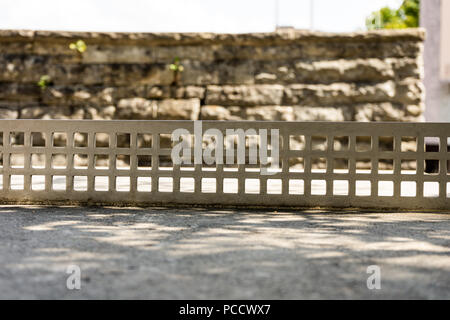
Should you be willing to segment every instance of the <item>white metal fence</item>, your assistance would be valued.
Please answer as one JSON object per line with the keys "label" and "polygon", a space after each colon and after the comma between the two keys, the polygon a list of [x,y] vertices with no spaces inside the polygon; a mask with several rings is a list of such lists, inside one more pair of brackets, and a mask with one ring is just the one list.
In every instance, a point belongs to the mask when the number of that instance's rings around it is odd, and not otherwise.
{"label": "white metal fence", "polygon": [[[280,169],[269,175],[261,174],[262,163],[220,164],[208,165],[204,163],[173,165],[171,155],[173,144],[169,137],[174,130],[184,128],[194,134],[194,121],[111,121],[47,120],[0,120],[1,163],[0,198],[3,202],[30,203],[76,203],[126,205],[187,204],[232,206],[236,205],[255,206],[404,208],[409,209],[450,209],[449,153],[447,149],[447,141],[450,136],[450,124],[444,123],[268,122],[244,121],[202,121],[202,130],[217,129],[225,135],[227,129],[278,129]],[[428,136],[440,143],[432,152],[426,152],[424,142]],[[425,163],[432,163],[435,169],[426,173]],[[247,157],[251,140],[249,135],[245,142]],[[202,149],[211,141],[204,137]],[[234,142],[232,148],[239,149],[239,142]]]}

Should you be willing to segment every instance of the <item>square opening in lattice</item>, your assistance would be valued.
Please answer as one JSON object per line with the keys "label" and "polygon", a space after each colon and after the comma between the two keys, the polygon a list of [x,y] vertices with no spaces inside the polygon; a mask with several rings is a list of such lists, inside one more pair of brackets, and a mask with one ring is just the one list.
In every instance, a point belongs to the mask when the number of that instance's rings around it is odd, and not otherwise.
{"label": "square opening in lattice", "polygon": [[[173,153],[174,158],[170,157],[170,162],[178,166],[182,170],[188,171],[193,170],[194,166],[194,150],[190,141],[193,141],[193,135],[183,135],[179,138],[183,141],[188,141],[185,143],[189,143],[189,146],[183,145],[179,146],[183,148],[178,149],[178,152]],[[208,154],[213,158],[209,159],[212,164],[211,166],[215,166],[217,162],[215,156],[216,156],[215,151],[211,153],[213,154]],[[202,158],[201,160],[203,164],[202,167],[206,164]],[[205,150],[202,148],[202,155],[204,154]],[[186,142],[178,142],[183,144]],[[225,153],[222,154],[225,155]],[[223,161],[223,159],[220,160]]]}
{"label": "square opening in lattice", "polygon": [[370,196],[371,194],[371,181],[367,180],[359,180],[355,181],[355,195],[358,196]]}
{"label": "square opening in lattice", "polygon": [[137,147],[140,148],[152,148],[152,134],[148,133],[138,133],[137,136]]}
{"label": "square opening in lattice", "polygon": [[[279,144],[278,145],[278,150],[281,150],[283,147],[284,146],[283,142],[283,138],[280,134],[276,140],[277,137],[275,136],[272,137],[271,131],[269,130],[268,129],[267,144],[266,148],[264,148],[264,146],[261,147],[270,152],[267,153],[271,156],[272,150],[275,150],[275,144]],[[275,143],[274,145],[273,143],[274,141]]]}
{"label": "square opening in lattice", "polygon": [[341,174],[345,174],[349,172],[349,160],[346,158],[334,158],[333,161],[333,172],[336,173]]}
{"label": "square opening in lattice", "polygon": [[137,169],[140,170],[151,170],[152,168],[152,156],[150,155],[138,155],[137,158]]}
{"label": "square opening in lattice", "polygon": [[[260,170],[260,165],[258,164],[259,165],[250,164],[246,164],[245,167],[245,172],[260,172],[261,168]],[[202,171],[209,171],[204,169],[206,168],[202,168]],[[208,170],[211,171],[211,169]],[[212,171],[214,171],[213,169]]]}
{"label": "square opening in lattice", "polygon": [[106,148],[110,146],[110,137],[108,133],[103,133],[99,132],[101,133],[95,133],[95,146],[96,148],[101,147],[106,147]]}
{"label": "square opening in lattice", "polygon": [[401,174],[416,174],[417,172],[417,160],[413,159],[401,159]]}
{"label": "square opening in lattice", "polygon": [[415,197],[416,195],[416,182],[414,181],[402,181],[401,184],[401,197]]}
{"label": "square opening in lattice", "polygon": [[394,172],[394,160],[392,159],[379,159],[378,162],[378,173],[381,174],[393,174]]}
{"label": "square opening in lattice", "polygon": [[238,179],[236,178],[224,178],[223,183],[223,192],[226,193],[230,193],[234,194],[238,193]]}
{"label": "square opening in lattice", "polygon": [[348,151],[349,149],[349,137],[347,136],[335,136],[333,139],[333,150],[336,151]]}
{"label": "square opening in lattice", "polygon": [[40,191],[45,190],[45,175],[32,175],[31,178],[31,189],[34,191]]}
{"label": "square opening in lattice", "polygon": [[326,180],[311,180],[311,195],[326,195]]}
{"label": "square opening in lattice", "polygon": [[[179,138],[178,140],[172,142],[172,147],[178,144],[183,142],[185,148],[191,148],[191,153],[193,154],[194,153],[193,149],[195,141],[194,136],[193,134],[182,134]],[[202,141],[201,141],[203,150],[208,144],[208,143],[213,142],[213,144],[217,142],[215,137],[217,137],[215,135],[205,134],[202,137]],[[172,136],[169,137],[172,139]],[[213,145],[210,146],[213,147]]]}
{"label": "square opening in lattice", "polygon": [[74,176],[73,179],[73,190],[78,191],[87,191],[87,176]]}
{"label": "square opening in lattice", "polygon": [[25,162],[24,154],[20,154],[12,153],[14,154],[10,154],[10,166],[13,168],[24,168],[24,160]]}
{"label": "square opening in lattice", "polygon": [[216,178],[202,178],[201,181],[201,189],[202,193],[216,193]]}
{"label": "square opening in lattice", "polygon": [[348,195],[349,193],[349,181],[347,180],[333,180],[333,195],[343,195],[341,196]]}
{"label": "square opening in lattice", "polygon": [[425,152],[439,152],[441,147],[441,142],[439,137],[424,137],[424,146]]}
{"label": "square opening in lattice", "polygon": [[[236,155],[238,147],[238,136],[235,134],[230,134],[232,133],[229,134],[224,136],[224,154],[230,155],[230,158],[229,156],[231,162],[236,163],[235,159],[233,159],[233,156],[236,157]],[[232,156],[231,153],[233,154]]]}
{"label": "square opening in lattice", "polygon": [[172,160],[170,156],[164,156],[160,155],[159,158],[159,164],[158,169],[164,171],[169,171],[173,170],[173,164]]}
{"label": "square opening in lattice", "polygon": [[226,167],[227,171],[237,171],[238,165],[238,154],[236,149],[229,149],[234,147],[232,147],[229,148],[224,150],[224,162],[223,160],[224,166],[224,170]]}
{"label": "square opening in lattice", "polygon": [[311,139],[311,149],[314,150],[326,151],[328,146],[327,145],[327,137],[325,136],[312,136]]}
{"label": "square opening in lattice", "polygon": [[119,155],[116,155],[116,169],[121,170],[130,170],[130,155],[121,154],[117,154]]}
{"label": "square opening in lattice", "polygon": [[67,168],[67,155],[65,154],[52,154],[51,164],[52,168],[57,169],[63,169]]}
{"label": "square opening in lattice", "polygon": [[356,159],[355,163],[356,173],[361,174],[370,174],[372,170],[372,160],[370,159]]}
{"label": "square opening in lattice", "polygon": [[10,154],[10,166],[13,168],[24,168],[25,157],[24,154],[19,154],[13,153],[15,154]]}
{"label": "square opening in lattice", "polygon": [[435,159],[425,159],[424,162],[425,170],[425,174],[432,175],[438,175],[440,172],[440,161]]}
{"label": "square opening in lattice", "polygon": [[[260,143],[260,137],[255,134],[249,134],[245,136],[245,140],[246,156],[244,157],[245,163],[245,172],[260,172],[261,161],[259,152],[259,148],[263,147]],[[208,160],[209,165],[215,167],[217,162],[216,157],[215,149],[209,150],[204,150],[204,159]],[[215,141],[211,145],[213,148],[216,144],[217,137],[213,136],[206,136],[210,140]],[[206,155],[211,159],[205,158]]]}
{"label": "square opening in lattice", "polygon": [[358,152],[366,152],[371,151],[372,147],[372,137],[370,136],[356,136],[356,141],[355,150]]}
{"label": "square opening in lattice", "polygon": [[312,172],[325,172],[327,168],[327,159],[325,158],[320,157],[318,158],[311,158],[311,166]]}
{"label": "square opening in lattice", "polygon": [[302,179],[290,179],[289,182],[289,194],[298,195],[303,195],[304,193],[304,180]]}
{"label": "square opening in lattice", "polygon": [[304,150],[305,148],[305,139],[304,135],[290,135],[289,138],[289,149],[292,150]]}
{"label": "square opening in lattice", "polygon": [[290,157],[289,160],[289,172],[304,172],[304,158],[302,157]]}
{"label": "square opening in lattice", "polygon": [[171,148],[175,145],[179,143],[177,142],[172,141],[172,135],[169,133],[161,133],[163,134],[159,134],[159,147],[160,149]]}
{"label": "square opening in lattice", "polygon": [[88,155],[86,154],[74,154],[73,163],[75,169],[87,169],[88,167]]}
{"label": "square opening in lattice", "polygon": [[258,179],[245,179],[245,193],[248,194],[259,194],[260,192],[260,180]]}
{"label": "square opening in lattice", "polygon": [[[269,157],[266,164],[261,164],[261,167],[260,165],[262,171],[267,172],[265,173],[261,173],[264,175],[269,174],[275,174],[282,171],[283,169],[283,164],[280,158],[276,162],[276,158]],[[297,160],[301,162],[298,162],[297,165],[294,165],[293,172],[300,172],[297,170],[301,170],[302,165],[301,163],[302,159],[301,161],[298,157]],[[291,157],[288,161],[292,160]],[[289,170],[289,169],[290,168],[286,169]]]}
{"label": "square opening in lattice", "polygon": [[65,132],[55,132],[52,134],[52,138],[53,146],[56,147],[67,147],[67,133]]}
{"label": "square opening in lattice", "polygon": [[[203,159],[201,167],[201,171],[215,171],[216,169],[216,161],[214,160],[209,159],[208,162],[204,161],[204,159]],[[246,164],[245,167],[245,171],[249,171],[248,168],[251,171],[257,169],[256,165],[252,165]],[[171,163],[179,163],[180,159],[171,159]]]}
{"label": "square opening in lattice", "polygon": [[394,185],[393,181],[378,181],[378,195],[381,196],[393,196],[394,194]]}
{"label": "square opening in lattice", "polygon": [[0,153],[0,168],[3,168],[3,153]]}
{"label": "square opening in lattice", "polygon": [[236,164],[224,164],[223,167],[223,171],[228,172],[237,172],[238,170],[238,165]]}
{"label": "square opening in lattice", "polygon": [[0,174],[0,190],[3,190],[3,176],[4,175]]}
{"label": "square opening in lattice", "polygon": [[185,171],[194,171],[195,168],[193,156],[193,152],[190,160],[186,159],[182,159],[182,161],[180,165],[180,170]]}
{"label": "square opening in lattice", "polygon": [[126,176],[116,176],[116,191],[121,192],[129,192],[131,187],[130,186],[130,177]]}
{"label": "square opening in lattice", "polygon": [[447,182],[446,187],[446,194],[447,198],[450,198],[450,182]]}
{"label": "square opening in lattice", "polygon": [[17,147],[24,146],[24,132],[10,132],[10,145],[14,147]]}
{"label": "square opening in lattice", "polygon": [[0,132],[0,146],[1,146],[5,145],[3,143],[3,132]]}
{"label": "square opening in lattice", "polygon": [[282,194],[282,180],[280,179],[267,179],[267,194]]}
{"label": "square opening in lattice", "polygon": [[94,165],[95,169],[102,170],[107,170],[109,167],[109,155],[101,154],[97,154],[95,155],[94,156]]}
{"label": "square opening in lattice", "polygon": [[45,137],[44,133],[40,132],[31,132],[31,146],[34,147],[45,147],[46,143]]}
{"label": "square opening in lattice", "polygon": [[378,140],[378,148],[380,152],[393,152],[394,150],[394,137],[390,136],[380,136]]}
{"label": "square opening in lattice", "polygon": [[60,175],[56,175],[52,176],[52,189],[56,191],[65,191],[66,189],[66,176]]}
{"label": "square opening in lattice", "polygon": [[439,182],[434,182],[426,181],[428,182],[424,182],[423,191],[423,196],[426,197],[439,197]]}
{"label": "square opening in lattice", "polygon": [[[259,147],[261,146],[259,136],[250,134],[245,136],[245,143],[246,149],[248,153],[248,156],[245,162],[248,164],[258,164],[259,156]],[[210,153],[212,157],[215,157],[215,152],[214,145],[215,147],[217,142],[215,136],[211,136],[205,135],[212,143],[209,147],[213,148]]]}
{"label": "square opening in lattice", "polygon": [[108,191],[109,187],[109,177],[107,176],[95,176],[94,183],[94,187],[95,191]]}
{"label": "square opening in lattice", "polygon": [[152,190],[152,178],[150,177],[138,177],[137,180],[137,191],[140,192],[151,192]]}
{"label": "square opening in lattice", "polygon": [[417,152],[417,137],[411,136],[402,136],[401,139],[401,152]]}
{"label": "square opening in lattice", "polygon": [[169,177],[159,177],[158,182],[158,191],[161,192],[173,192],[173,178]]}
{"label": "square opening in lattice", "polygon": [[128,133],[117,133],[116,136],[117,147],[120,148],[130,148],[131,144],[131,135]]}
{"label": "square opening in lattice", "polygon": [[22,175],[11,175],[10,178],[10,186],[11,190],[24,190],[24,176]]}
{"label": "square opening in lattice", "polygon": [[74,147],[81,148],[89,147],[88,146],[88,133],[82,132],[75,132],[74,135],[73,140],[74,138]]}
{"label": "square opening in lattice", "polygon": [[45,168],[45,154],[40,154],[35,153],[31,154],[31,167],[35,169],[41,169]]}
{"label": "square opening in lattice", "polygon": [[195,190],[195,179],[191,177],[184,177],[180,178],[180,192],[187,193],[193,193]]}

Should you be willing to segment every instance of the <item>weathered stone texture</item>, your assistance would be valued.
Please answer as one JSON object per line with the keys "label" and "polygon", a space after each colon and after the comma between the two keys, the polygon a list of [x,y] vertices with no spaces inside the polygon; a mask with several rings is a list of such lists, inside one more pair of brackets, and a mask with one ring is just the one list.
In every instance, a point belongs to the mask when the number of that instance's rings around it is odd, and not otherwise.
{"label": "weathered stone texture", "polygon": [[214,104],[227,106],[234,105],[244,106],[267,105],[279,105],[282,103],[283,93],[283,86],[279,85],[256,85],[248,86],[243,85],[239,86],[208,86],[206,93],[206,104]]}
{"label": "weathered stone texture", "polygon": [[[355,112],[354,119],[357,121],[361,121],[365,122],[370,121],[424,121],[422,114],[418,114],[415,109],[413,113],[410,112],[411,108],[405,107],[401,105],[385,102],[387,103],[375,104],[359,104],[355,106]],[[422,108],[419,105],[418,108]]]}
{"label": "weathered stone texture", "polygon": [[18,111],[16,110],[12,110],[4,108],[1,108],[0,111],[0,119],[17,119],[18,117]]}
{"label": "weathered stone texture", "polygon": [[128,119],[149,120],[153,119],[168,120],[194,120],[198,119],[200,108],[200,100],[196,98],[188,99],[176,99],[154,100],[148,100],[141,98],[131,98],[129,99],[121,99],[114,114],[114,118],[119,119]]}
{"label": "weathered stone texture", "polygon": [[[113,33],[0,30],[0,118],[149,119],[285,120],[366,121],[421,121],[424,110],[423,66],[422,57],[424,33],[423,29],[409,29],[337,34],[290,30],[273,33],[248,34],[174,33]],[[178,56],[184,69],[177,81],[168,66]],[[80,39],[87,43],[87,51],[81,54],[69,49],[69,44]],[[44,89],[39,88],[36,83],[42,75],[49,75],[52,82]]]}
{"label": "weathered stone texture", "polygon": [[168,99],[157,102],[157,110],[156,119],[167,120],[197,120],[199,116],[200,110],[200,100],[196,98],[191,99]]}
{"label": "weathered stone texture", "polygon": [[129,99],[121,99],[118,103],[116,113],[116,117],[119,119],[127,119],[148,120],[153,119],[153,115],[155,114],[155,104],[151,101],[147,100],[143,98],[131,98]]}

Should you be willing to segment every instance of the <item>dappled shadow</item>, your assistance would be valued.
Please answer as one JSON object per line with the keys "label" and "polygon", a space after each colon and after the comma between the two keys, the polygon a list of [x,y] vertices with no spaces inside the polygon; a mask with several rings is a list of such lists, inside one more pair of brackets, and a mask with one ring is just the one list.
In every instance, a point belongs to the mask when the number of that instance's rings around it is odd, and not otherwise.
{"label": "dappled shadow", "polygon": [[[0,241],[4,244],[0,248],[2,269],[0,273],[1,297],[60,298],[251,298],[295,298],[450,298],[450,214],[377,212],[369,211],[362,213],[358,211],[332,212],[316,210],[290,211],[233,210],[190,208],[148,208],[64,207],[7,206],[0,208]],[[69,291],[66,287],[66,267],[72,264],[80,265],[82,272],[82,291]],[[366,289],[367,267],[374,264],[380,266],[382,273],[382,290],[374,291]]]}

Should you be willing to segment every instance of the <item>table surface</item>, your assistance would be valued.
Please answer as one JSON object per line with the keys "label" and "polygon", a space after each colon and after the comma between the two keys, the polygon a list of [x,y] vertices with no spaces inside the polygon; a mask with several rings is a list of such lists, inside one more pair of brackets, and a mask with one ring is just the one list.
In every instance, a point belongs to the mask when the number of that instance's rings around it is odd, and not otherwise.
{"label": "table surface", "polygon": [[[178,208],[54,207],[36,206],[0,206],[0,213],[0,289],[0,298],[46,298],[65,299],[92,298],[205,299],[309,299],[313,298],[348,299],[362,298],[366,299],[450,299],[450,212],[440,213],[353,211],[320,211],[316,210],[296,211],[268,211]],[[72,264],[81,268],[81,290],[66,289],[67,269]],[[369,265],[378,265],[381,271],[381,290],[369,290],[366,285]]]}

